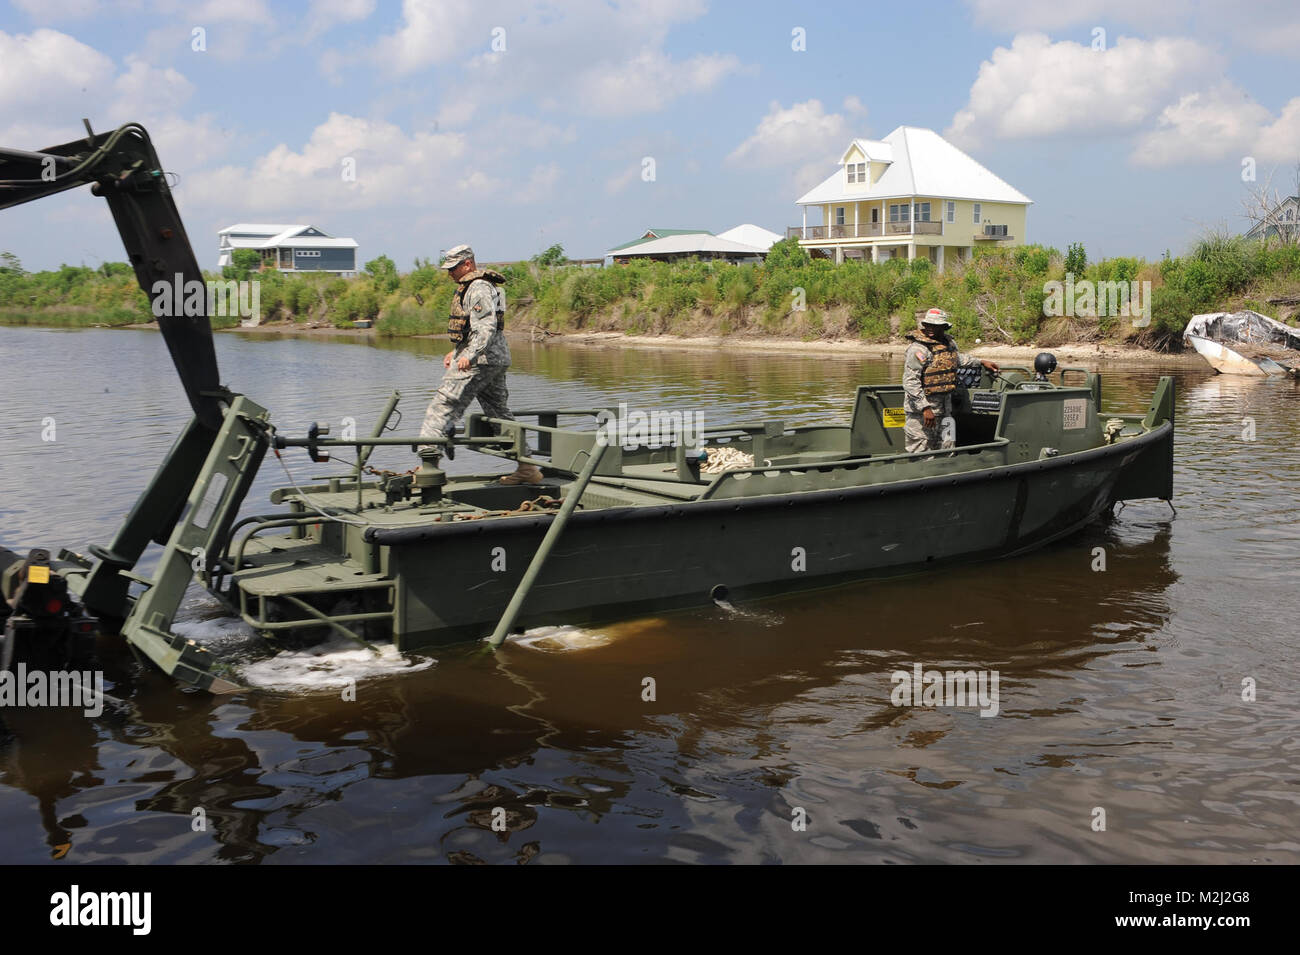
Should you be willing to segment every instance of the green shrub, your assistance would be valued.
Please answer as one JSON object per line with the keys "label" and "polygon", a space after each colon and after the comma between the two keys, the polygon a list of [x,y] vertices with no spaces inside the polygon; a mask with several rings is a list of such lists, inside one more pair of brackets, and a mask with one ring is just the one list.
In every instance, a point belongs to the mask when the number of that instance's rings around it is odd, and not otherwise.
{"label": "green shrub", "polygon": [[1086,250],[1082,243],[1075,243],[1069,244],[1064,263],[1065,272],[1074,275],[1077,280],[1084,276],[1087,265]]}
{"label": "green shrub", "polygon": [[810,260],[809,254],[799,243],[798,238],[791,237],[777,241],[770,247],[764,261],[764,269],[769,272],[790,268],[798,268],[808,264]]}

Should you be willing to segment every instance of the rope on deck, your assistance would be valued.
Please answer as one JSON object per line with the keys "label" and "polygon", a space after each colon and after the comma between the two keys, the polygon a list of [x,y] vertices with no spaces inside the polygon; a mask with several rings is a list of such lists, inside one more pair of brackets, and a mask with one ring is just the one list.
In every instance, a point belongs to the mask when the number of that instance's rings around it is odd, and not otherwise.
{"label": "rope on deck", "polygon": [[735,469],[750,468],[754,466],[753,456],[733,447],[710,447],[705,449],[708,459],[700,468],[701,473],[716,474]]}

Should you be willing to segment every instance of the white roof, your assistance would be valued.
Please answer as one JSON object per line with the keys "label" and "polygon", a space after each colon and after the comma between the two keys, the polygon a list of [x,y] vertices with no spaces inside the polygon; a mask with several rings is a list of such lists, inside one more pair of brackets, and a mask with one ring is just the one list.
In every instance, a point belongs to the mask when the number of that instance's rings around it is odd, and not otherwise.
{"label": "white roof", "polygon": [[263,248],[265,243],[264,239],[258,237],[248,238],[235,238],[225,237],[221,245],[222,249],[229,248],[233,249],[244,248]]}
{"label": "white roof", "polygon": [[782,236],[753,224],[746,223],[718,234],[717,238],[723,239],[766,250],[774,243],[781,240]]}
{"label": "white roof", "polygon": [[[315,226],[308,224],[237,223],[219,231],[218,235],[224,237],[221,248],[243,248],[266,249],[287,245],[301,246],[313,248],[355,248],[359,245],[354,239],[329,236]],[[301,236],[302,231],[316,229],[322,235]],[[231,233],[250,236],[251,237],[230,238]]]}
{"label": "white roof", "polygon": [[855,146],[866,156],[869,161],[886,162],[893,162],[893,147],[889,142],[863,139],[854,139],[839,160],[839,164],[845,164],[849,154]]}
{"label": "white roof", "polygon": [[606,255],[620,257],[650,255],[677,254],[686,254],[702,252],[716,252],[759,256],[765,253],[767,249],[703,233],[670,236],[645,242],[630,248],[608,251]]}
{"label": "white roof", "polygon": [[980,201],[1029,204],[1033,201],[930,129],[900,126],[885,137],[881,145],[865,139],[853,141],[874,160],[878,158],[871,150],[887,144],[891,157],[888,166],[877,181],[869,185],[857,184],[851,189],[848,185],[843,167],[796,201],[801,205],[919,196],[929,196]]}
{"label": "white roof", "polygon": [[289,224],[242,223],[238,223],[219,231],[217,235],[225,235],[231,233],[246,233],[252,235],[273,236],[294,228],[305,228],[306,226],[297,226]]}
{"label": "white roof", "polygon": [[294,245],[307,246],[318,248],[344,248],[357,247],[356,241],[350,238],[338,238],[326,235],[300,236],[300,232],[313,227],[305,225],[295,225],[259,243],[254,247],[261,248],[270,248],[286,245]]}

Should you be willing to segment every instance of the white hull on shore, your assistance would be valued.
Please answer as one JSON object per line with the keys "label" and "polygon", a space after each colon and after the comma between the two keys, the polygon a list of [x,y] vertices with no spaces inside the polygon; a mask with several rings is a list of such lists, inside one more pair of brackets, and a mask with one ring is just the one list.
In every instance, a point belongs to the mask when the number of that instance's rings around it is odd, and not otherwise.
{"label": "white hull on shore", "polygon": [[1195,335],[1187,335],[1187,339],[1199,354],[1206,359],[1216,372],[1223,374],[1259,377],[1269,377],[1267,373],[1254,361],[1238,353],[1221,343]]}

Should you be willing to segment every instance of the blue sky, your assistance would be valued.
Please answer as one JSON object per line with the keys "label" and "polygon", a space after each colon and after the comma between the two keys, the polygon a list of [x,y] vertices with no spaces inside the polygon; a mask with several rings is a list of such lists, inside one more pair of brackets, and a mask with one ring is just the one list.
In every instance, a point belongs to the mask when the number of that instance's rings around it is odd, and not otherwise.
{"label": "blue sky", "polygon": [[[485,261],[526,257],[557,241],[573,256],[592,257],[652,226],[724,229],[748,221],[778,231],[801,220],[797,196],[830,173],[850,137],[881,137],[900,124],[933,127],[1031,198],[1027,238],[1059,247],[1082,240],[1091,256],[1179,253],[1206,228],[1242,229],[1242,159],[1253,157],[1259,179],[1288,194],[1300,152],[1300,8],[1291,0],[1240,2],[1177,0],[1156,4],[1114,0],[970,0],[948,3],[708,3],[697,0],[444,3],[350,0],[274,3],[257,0],[17,0],[0,7],[0,144],[34,149],[77,138],[85,115],[100,129],[134,119],[150,128],[164,164],[180,178],[175,194],[201,265],[215,266],[217,229],[237,221],[304,222],[359,240],[362,261],[385,252],[407,270],[413,260],[467,240]],[[103,203],[80,190],[0,214],[0,248],[16,252],[28,269],[122,259],[121,245]],[[641,178],[644,158],[654,158],[654,181]],[[806,50],[791,48],[794,29],[804,30]],[[355,182],[342,177],[343,160],[355,161]],[[1103,29],[1105,50],[1091,48]]]}

